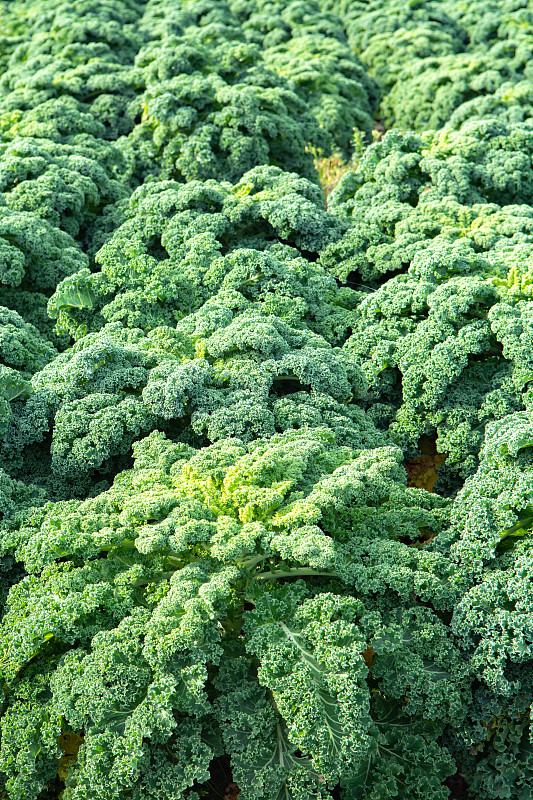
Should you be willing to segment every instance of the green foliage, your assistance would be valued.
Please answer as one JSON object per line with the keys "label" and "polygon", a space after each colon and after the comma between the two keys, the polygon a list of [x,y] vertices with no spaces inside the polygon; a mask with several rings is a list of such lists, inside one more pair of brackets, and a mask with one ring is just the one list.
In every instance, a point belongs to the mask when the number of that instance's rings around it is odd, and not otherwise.
{"label": "green foliage", "polygon": [[337,300],[336,285],[323,269],[303,258],[303,254],[316,253],[327,243],[339,237],[343,224],[324,212],[320,190],[314,183],[274,167],[258,167],[244,175],[237,184],[192,181],[185,185],[170,181],[149,183],[134,192],[123,212],[125,220],[95,257],[102,270],[92,274],[85,267],[59,284],[48,305],[50,315],[58,319],[58,330],[66,330],[75,338],[100,328],[104,322],[120,321],[127,326],[148,330],[161,325],[172,325],[196,311],[219,291],[240,295],[241,308],[259,303],[268,305],[268,313],[275,313],[291,322],[302,320],[334,340],[347,328],[347,312],[356,302],[357,294],[346,292]]}
{"label": "green foliage", "polygon": [[507,57],[495,58],[493,53],[456,53],[449,55],[421,58],[409,63],[398,73],[396,84],[383,100],[381,107],[382,120],[387,128],[394,125],[403,130],[441,129],[456,110],[468,101],[471,105],[473,96],[477,102],[486,96],[492,95],[496,86],[508,88],[518,82],[520,77]]}
{"label": "green foliage", "polygon": [[[329,211],[352,222],[345,234],[320,254],[323,265],[341,280],[368,291],[351,315],[351,334],[344,347],[364,369],[372,396],[372,416],[403,446],[415,447],[421,435],[437,433],[437,450],[448,456],[440,478],[457,489],[457,471],[462,478],[475,470],[486,423],[519,410],[529,401],[530,360],[529,351],[530,277],[528,264],[532,249],[531,206],[507,204],[510,158],[503,178],[502,148],[529,135],[525,126],[488,122],[474,123],[457,133],[416,136],[392,132],[366,151],[356,171],[347,173],[330,197]],[[458,155],[467,147],[471,153],[482,140],[495,148],[493,157],[485,143],[482,162]],[[528,197],[526,172],[519,173],[525,179],[523,199]]]}
{"label": "green foliage", "polygon": [[[364,760],[389,742],[397,749],[394,733],[373,714],[364,650],[374,648],[373,678],[396,701],[406,719],[421,709],[431,722],[414,736],[420,754],[411,770],[435,798],[442,796],[437,783],[428,779],[427,760],[436,756],[430,732],[458,715],[468,694],[468,669],[435,612],[401,607],[413,589],[446,602],[453,593],[443,558],[399,540],[418,538],[421,528],[443,529],[447,503],[421,490],[407,489],[399,451],[392,448],[370,451],[338,446],[332,433],[320,428],[277,435],[248,444],[230,438],[198,451],[169,441],[158,431],[135,445],[135,469],[119,474],[110,490],[90,500],[47,504],[21,515],[4,532],[3,549],[20,560],[29,574],[10,590],[2,625],[2,677],[7,687],[1,760],[11,797],[37,798],[55,757],[54,740],[63,724],[83,739],[76,762],[68,770],[66,797],[96,796],[106,778],[108,796],[121,798],[134,791],[176,798],[177,769],[172,753],[187,757],[188,768],[178,781],[182,789],[207,780],[207,767],[223,741],[252,797],[302,796],[304,791],[321,791],[341,780],[358,781]],[[452,770],[445,749],[439,755],[442,778]],[[374,591],[389,584],[387,599],[380,605]],[[422,626],[427,631],[421,639],[401,633]],[[329,575],[331,590],[324,590],[314,578]],[[398,754],[397,780],[406,773]],[[287,579],[307,577],[307,582],[286,583]],[[361,600],[351,595],[355,585]]]}
{"label": "green foliage", "polygon": [[369,72],[377,81],[385,96],[398,82],[402,68],[430,56],[441,56],[462,51],[467,35],[463,28],[463,18],[454,19],[455,3],[444,3],[433,0],[415,0],[409,3],[398,0],[371,0],[367,2],[347,0],[320,0],[321,7],[337,13],[343,21],[350,44]]}
{"label": "green foliage", "polygon": [[113,202],[123,197],[124,193],[118,181],[108,175],[119,168],[119,153],[104,142],[100,142],[90,137],[73,145],[53,142],[44,139],[22,138],[0,144],[2,163],[0,171],[0,185],[7,208],[17,211],[27,211],[32,212],[75,237],[80,234],[80,228],[89,226],[103,204]]}
{"label": "green foliage", "polygon": [[[531,208],[526,204],[529,190],[524,184],[523,195],[514,194],[510,205],[512,173],[503,173],[503,164],[498,164],[500,145],[523,131],[522,127],[508,129],[509,139],[494,136],[495,155],[492,160],[474,166],[471,160],[458,155],[455,146],[451,155],[440,156],[438,145],[426,150],[421,140],[411,134],[399,134],[392,132],[366,152],[356,171],[346,173],[330,196],[328,206],[329,212],[352,222],[344,235],[325,249],[321,255],[323,265],[342,281],[369,289],[380,287],[386,273],[415,272],[414,259],[421,264],[416,269],[416,277],[443,280],[475,269],[477,274],[502,280],[514,293],[520,293],[517,283],[527,292],[528,272],[527,260],[531,239]],[[473,124],[469,133],[482,137],[491,132],[488,124],[478,127]],[[519,181],[528,174],[517,172],[515,178]],[[472,135],[468,142],[473,145],[475,140]],[[522,201],[515,205],[514,199]]]}
{"label": "green foliage", "polygon": [[[276,316],[256,310],[232,310],[233,294],[226,298],[216,296],[175,330],[159,327],[145,335],[138,329],[127,330],[117,322],[103,328],[100,333],[86,336],[54,360],[33,379],[31,396],[19,405],[5,435],[3,452],[7,462],[24,471],[23,448],[43,441],[42,459],[51,458],[51,476],[81,488],[94,469],[113,470],[111,459],[128,453],[133,440],[141,433],[161,427],[200,445],[205,436],[211,441],[237,434],[246,439],[290,428],[319,424],[342,430],[344,438],[353,442],[361,436],[352,425],[362,422],[368,442],[379,441],[379,435],[360,409],[341,406],[363,396],[367,387],[361,371],[340,348],[332,348],[324,338],[308,330],[291,326]],[[332,417],[321,417],[320,408],[328,410]],[[52,427],[51,441],[45,436]]]}
{"label": "green foliage", "polygon": [[351,147],[354,128],[368,135],[374,125],[370,113],[377,94],[377,86],[371,81],[359,60],[350,49],[340,20],[332,14],[326,15],[320,11],[317,2],[291,2],[287,4],[266,0],[234,0],[231,4],[242,26],[246,39],[260,45],[267,65],[281,75],[289,79],[296,92],[312,110],[321,127],[329,134],[335,147],[347,155]]}
{"label": "green foliage", "polygon": [[473,709],[471,721],[457,741],[458,752],[469,747],[478,757],[470,762],[462,755],[476,798],[529,797],[532,772],[529,708],[528,698],[531,694],[533,655],[531,608],[532,559],[530,529],[533,519],[530,506],[532,470],[531,410],[512,414],[488,426],[478,471],[466,481],[453,503],[449,536],[448,548],[465,588],[453,614],[452,630],[484,690]]}
{"label": "green foliage", "polygon": [[27,380],[56,355],[55,349],[41,336],[36,328],[22,319],[19,314],[4,307],[0,307],[0,365],[2,369],[3,382],[7,387],[7,374],[16,370],[20,377]]}
{"label": "green foliage", "polygon": [[[136,56],[135,69],[143,89],[129,108],[138,121],[130,133],[118,139],[118,145],[127,160],[129,178],[137,185],[156,178],[184,181],[213,179],[236,181],[247,171],[255,166],[271,164],[315,180],[313,161],[308,145],[328,150],[331,142],[321,127],[312,107],[295,90],[293,85],[270,69],[257,45],[246,41],[237,18],[224,0],[208,5],[189,1],[179,8],[167,0],[151,4],[141,29],[147,40]],[[364,91],[356,84],[364,102]]]}
{"label": "green foliage", "polygon": [[[471,800],[532,800],[533,594],[533,236],[532,13],[528,0],[290,0],[13,0],[0,2],[0,798],[8,800],[200,800],[239,795],[250,800],[451,800],[462,778]],[[315,165],[344,164],[339,185],[325,198]]]}

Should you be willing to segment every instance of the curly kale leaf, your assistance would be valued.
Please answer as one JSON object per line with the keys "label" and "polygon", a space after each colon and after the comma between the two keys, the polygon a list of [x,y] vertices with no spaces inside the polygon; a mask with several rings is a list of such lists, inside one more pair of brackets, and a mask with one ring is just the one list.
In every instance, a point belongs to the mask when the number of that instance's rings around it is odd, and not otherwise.
{"label": "curly kale leaf", "polygon": [[[342,223],[325,212],[320,190],[307,180],[273,167],[260,167],[249,172],[235,186],[225,183],[193,181],[183,186],[171,181],[149,183],[134,192],[125,211],[126,220],[96,255],[102,270],[93,274],[84,269],[60,282],[48,305],[50,315],[58,319],[58,328],[78,338],[87,332],[99,329],[104,321],[121,321],[128,326],[149,329],[162,325],[172,325],[195,310],[221,287],[243,292],[243,300],[267,302],[285,315],[300,313],[298,317],[306,316],[311,305],[316,327],[346,330],[349,309],[355,304],[357,296],[346,293],[336,301],[335,285],[318,265],[303,259],[340,235]],[[330,302],[331,310],[321,308],[320,298]]]}
{"label": "curly kale leaf", "polygon": [[528,272],[525,263],[531,242],[530,184],[528,155],[530,134],[528,126],[508,124],[502,121],[487,120],[470,123],[458,132],[427,133],[420,135],[392,130],[379,142],[367,149],[355,171],[348,171],[328,199],[328,211],[350,223],[343,237],[330,243],[320,255],[325,267],[342,280],[377,287],[388,273],[404,272],[434,252],[432,269],[441,280],[470,269],[502,280],[511,269],[516,276]]}
{"label": "curly kale leaf", "polygon": [[[133,791],[173,798],[179,767],[181,791],[206,780],[208,763],[219,754],[222,735],[239,774],[257,796],[264,789],[276,797],[283,785],[298,798],[314,784],[318,790],[355,776],[374,739],[367,671],[404,705],[406,714],[422,707],[437,726],[455,712],[457,700],[465,691],[465,671],[438,617],[428,609],[402,617],[401,607],[415,589],[428,598],[450,602],[449,572],[442,556],[399,541],[428,527],[440,530],[445,521],[444,502],[422,490],[407,490],[399,452],[375,451],[375,459],[336,444],[332,432],[320,429],[289,432],[249,443],[230,438],[199,451],[169,441],[158,431],[135,445],[136,467],[118,476],[110,489],[86,501],[50,502],[7,521],[3,537],[4,553],[17,557],[29,574],[10,589],[0,631],[6,698],[2,760],[14,797],[21,797],[23,775],[35,774],[37,752],[25,733],[15,760],[11,730],[32,730],[32,740],[41,736],[39,726],[28,721],[23,687],[34,665],[39,665],[47,720],[84,740],[67,770],[65,792],[73,798],[99,794],[106,774],[110,796],[121,800]],[[238,716],[234,701],[222,689],[235,653],[259,669],[247,691],[265,710],[251,732],[247,721],[237,740],[232,728]],[[364,570],[382,585],[390,571],[390,545],[397,545],[402,579],[391,579],[387,600],[377,604],[373,585],[364,582]],[[403,501],[404,526],[394,529],[385,497],[397,511]],[[400,635],[418,620],[425,629],[424,642]],[[252,776],[242,760],[243,747],[257,767]],[[38,786],[25,782],[26,798],[37,798]],[[325,574],[333,589],[327,593],[316,580]],[[369,608],[352,594],[356,580]],[[396,665],[396,681],[387,677],[389,660]],[[444,694],[439,687],[444,679],[455,687]],[[272,691],[274,705],[260,689],[262,683]],[[39,753],[49,753],[50,744],[43,740]],[[413,553],[410,570],[404,567],[409,550]],[[376,651],[370,668],[364,655]],[[453,677],[445,667],[445,660],[454,665]],[[386,611],[396,605],[400,617]]]}

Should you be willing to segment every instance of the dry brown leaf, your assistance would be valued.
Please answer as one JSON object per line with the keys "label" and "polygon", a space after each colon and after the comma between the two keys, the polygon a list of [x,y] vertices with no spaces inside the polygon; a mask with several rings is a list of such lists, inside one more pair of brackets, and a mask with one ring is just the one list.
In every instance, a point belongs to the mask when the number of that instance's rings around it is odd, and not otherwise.
{"label": "dry brown leaf", "polygon": [[58,746],[66,754],[58,759],[58,775],[61,780],[65,781],[67,777],[71,762],[75,761],[80,747],[84,740],[82,736],[71,733],[62,733],[58,738]]}
{"label": "dry brown leaf", "polygon": [[374,649],[370,646],[368,646],[362,654],[366,665],[371,670],[373,657],[375,653]]}
{"label": "dry brown leaf", "polygon": [[446,455],[438,453],[434,455],[423,455],[415,457],[406,462],[405,466],[408,476],[407,486],[425,489],[431,493],[438,477],[438,468],[446,461]]}

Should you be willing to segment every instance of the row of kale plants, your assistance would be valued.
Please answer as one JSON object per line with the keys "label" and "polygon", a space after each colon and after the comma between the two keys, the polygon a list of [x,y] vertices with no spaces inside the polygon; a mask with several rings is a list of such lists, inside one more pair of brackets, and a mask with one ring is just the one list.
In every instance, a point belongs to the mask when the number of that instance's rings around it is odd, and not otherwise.
{"label": "row of kale plants", "polygon": [[[478,2],[423,0],[78,0],[12,0],[0,4],[0,786],[7,800],[210,800],[238,791],[241,800],[463,800],[532,799],[530,711],[533,690],[533,85],[529,81],[533,12],[527,0]],[[319,183],[317,163],[333,155],[350,167],[327,199]]]}

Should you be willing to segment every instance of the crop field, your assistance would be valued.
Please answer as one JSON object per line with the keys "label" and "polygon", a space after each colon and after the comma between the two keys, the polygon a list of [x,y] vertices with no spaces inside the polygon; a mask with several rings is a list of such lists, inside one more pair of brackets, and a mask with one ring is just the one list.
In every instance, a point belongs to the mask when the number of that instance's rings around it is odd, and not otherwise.
{"label": "crop field", "polygon": [[0,800],[533,800],[533,0],[0,0]]}

